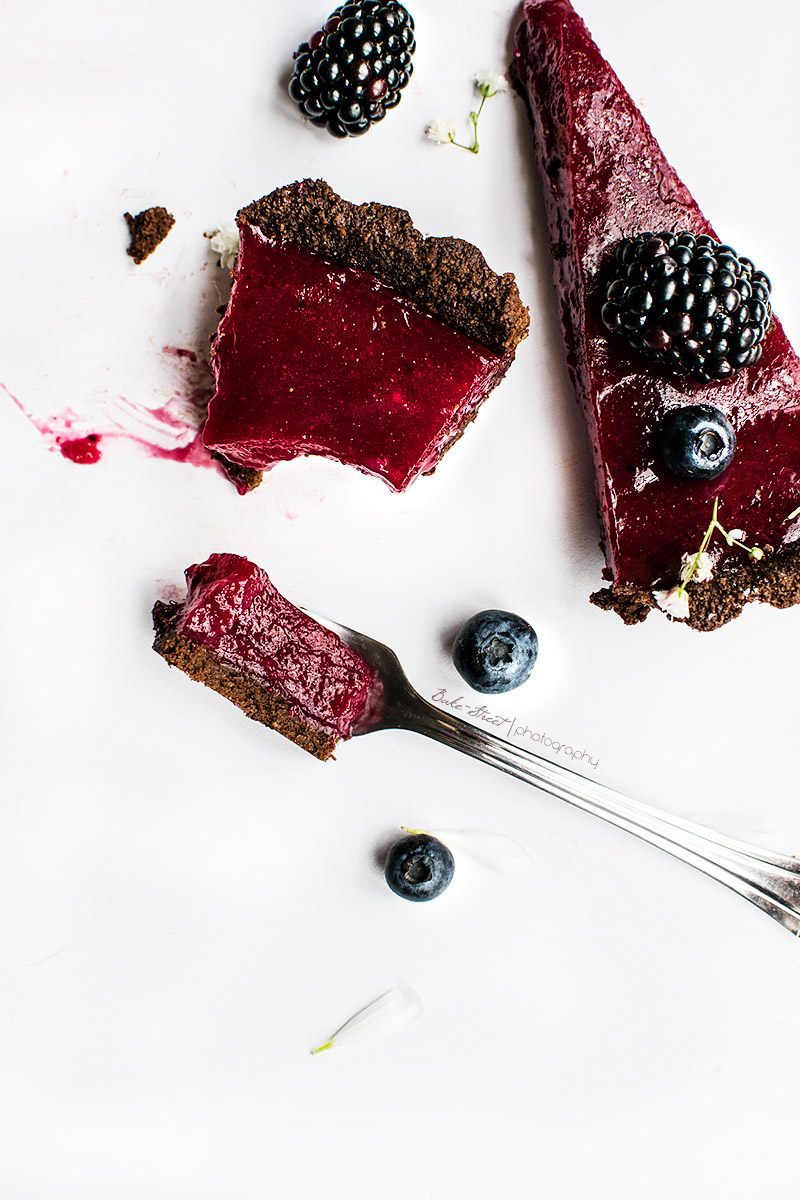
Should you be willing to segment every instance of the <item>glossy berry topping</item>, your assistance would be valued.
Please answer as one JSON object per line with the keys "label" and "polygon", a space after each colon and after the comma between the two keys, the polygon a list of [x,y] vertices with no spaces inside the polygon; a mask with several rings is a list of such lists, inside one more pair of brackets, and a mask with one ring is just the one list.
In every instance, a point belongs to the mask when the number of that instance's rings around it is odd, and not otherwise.
{"label": "glossy berry topping", "polygon": [[454,874],[454,861],[450,850],[438,839],[426,833],[414,833],[400,839],[389,848],[385,863],[385,878],[390,889],[402,898],[414,901],[426,901],[436,898],[449,886]]}
{"label": "glossy berry topping", "polygon": [[[288,701],[296,714],[313,727],[343,738],[350,737],[368,702],[373,678],[371,668],[344,642],[279,593],[264,570],[240,555],[218,553],[186,569],[187,599],[175,608],[171,627],[185,640],[208,650],[231,676],[250,680]],[[224,679],[219,687],[212,681],[208,685],[227,695]],[[255,708],[247,714],[261,720]]]}
{"label": "glossy berry topping", "polygon": [[516,688],[528,679],[534,667],[538,653],[538,638],[531,625],[518,615],[500,610],[492,609],[479,612],[469,619],[456,636],[452,650],[454,665],[465,682],[476,691],[487,694],[499,694]]}
{"label": "glossy berry topping", "polygon": [[706,235],[664,232],[659,234],[643,233],[620,240],[601,315],[607,330],[623,335],[634,349],[703,384],[729,379],[742,368],[758,362],[771,317],[769,279],[748,260]]}
{"label": "glossy berry topping", "polygon": [[722,474],[730,465],[736,450],[736,435],[730,423],[720,410],[708,405],[688,405],[670,411],[663,419],[658,429],[658,443],[661,456],[665,464],[673,473],[690,479],[711,480]]}
{"label": "glossy berry topping", "polygon": [[396,289],[355,267],[337,265],[291,242],[268,238],[255,226],[243,225],[236,285],[215,342],[214,358],[217,386],[203,434],[205,447],[242,466],[257,470],[309,453],[326,455],[382,479],[394,490],[403,491],[421,474],[433,469],[458,431],[478,409],[502,373],[504,361],[481,344],[408,303]]}
{"label": "glossy berry topping", "polygon": [[359,136],[384,117],[387,110],[398,103],[412,73],[411,57],[415,48],[413,18],[397,0],[366,0],[342,5],[333,12],[322,29],[297,48],[289,93],[304,115],[336,137]]}

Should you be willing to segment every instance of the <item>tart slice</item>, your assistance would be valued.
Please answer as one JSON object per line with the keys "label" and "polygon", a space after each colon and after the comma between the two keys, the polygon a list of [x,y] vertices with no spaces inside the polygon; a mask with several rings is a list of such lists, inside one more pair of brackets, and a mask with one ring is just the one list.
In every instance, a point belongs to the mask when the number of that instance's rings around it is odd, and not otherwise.
{"label": "tart slice", "polygon": [[153,611],[155,634],[154,649],[171,665],[226,697],[249,717],[279,732],[323,761],[331,756],[338,742],[351,736],[360,719],[379,699],[379,686],[370,667],[334,634],[280,595],[261,567],[238,555],[213,553],[204,563],[186,569],[187,594],[183,602],[156,602]]}
{"label": "tart slice", "polygon": [[321,454],[383,479],[395,492],[405,490],[420,474],[431,472],[508,369],[519,341],[527,335],[528,317],[511,274],[495,275],[475,246],[455,238],[422,238],[405,211],[376,204],[354,205],[340,198],[324,181],[304,180],[279,189],[239,212],[240,247],[230,301],[214,342],[211,359],[217,382],[203,436],[207,448],[243,468],[259,470],[301,455]]}
{"label": "tart slice", "polygon": [[[567,0],[526,0],[517,33],[513,72],[530,109],[538,170],[545,200],[562,328],[570,372],[590,435],[610,587],[592,598],[632,622],[643,618],[654,605],[652,589],[678,587],[690,600],[688,621],[699,629],[711,629],[737,615],[745,601],[756,599],[783,606],[800,601],[799,558],[791,546],[800,536],[800,363],[764,300],[770,286],[765,276],[719,239],[660,149],[647,124]],[[697,475],[677,473],[664,445],[670,427],[691,426],[692,411],[675,418],[675,409],[714,410],[717,425],[695,444],[702,451],[719,451],[718,429],[736,448],[727,470]],[[746,532],[745,548],[718,535],[709,545],[714,573],[709,582],[678,580],[682,556],[692,560],[715,513],[727,528]],[[692,451],[685,429],[683,451]],[[750,318],[761,329],[745,330]]]}

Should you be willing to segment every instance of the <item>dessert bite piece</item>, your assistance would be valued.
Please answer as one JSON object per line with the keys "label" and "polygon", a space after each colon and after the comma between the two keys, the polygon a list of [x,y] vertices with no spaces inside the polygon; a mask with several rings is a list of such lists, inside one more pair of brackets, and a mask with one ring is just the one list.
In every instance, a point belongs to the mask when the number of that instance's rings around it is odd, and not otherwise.
{"label": "dessert bite piece", "polygon": [[354,205],[340,198],[324,181],[304,180],[279,189],[239,211],[240,248],[230,301],[211,349],[216,385],[203,435],[205,447],[244,467],[259,470],[300,455],[321,454],[383,479],[394,491],[404,491],[421,473],[431,473],[504,375],[528,329],[528,315],[511,274],[495,275],[475,246],[456,238],[423,238],[404,211],[378,204]]}
{"label": "dessert bite piece", "polygon": [[737,615],[746,601],[763,600],[781,607],[800,601],[800,456],[800,364],[770,308],[770,281],[749,259],[722,243],[661,151],[645,121],[568,0],[525,0],[512,69],[517,87],[529,104],[538,170],[545,200],[556,288],[570,374],[588,426],[610,587],[594,593],[593,602],[619,612],[628,623],[643,619],[656,604],[699,629],[712,629]]}
{"label": "dessert bite piece", "polygon": [[243,557],[232,554],[212,554],[206,561],[186,569],[187,594],[183,602],[156,602],[153,609],[155,636],[153,647],[167,662],[226,697],[252,719],[271,727],[323,761],[331,756],[338,742],[351,736],[360,719],[379,702],[379,686],[370,667],[337,636],[285,599],[276,589],[263,569]]}

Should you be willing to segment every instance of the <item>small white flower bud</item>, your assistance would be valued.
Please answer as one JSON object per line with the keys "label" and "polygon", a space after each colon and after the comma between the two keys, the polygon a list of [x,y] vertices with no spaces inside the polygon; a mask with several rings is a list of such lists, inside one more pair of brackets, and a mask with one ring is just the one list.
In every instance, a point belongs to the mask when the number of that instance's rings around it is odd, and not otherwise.
{"label": "small white flower bud", "polygon": [[711,579],[713,574],[711,557],[706,551],[696,555],[684,554],[681,561],[680,576],[681,583],[685,585],[692,581],[703,583]]}
{"label": "small white flower bud", "polygon": [[675,587],[668,590],[655,591],[654,596],[660,608],[675,619],[684,620],[689,617],[689,600],[682,587]]}
{"label": "small white flower bud", "polygon": [[476,71],[475,82],[481,94],[487,97],[504,92],[508,91],[508,83],[506,79],[503,75],[487,70]]}
{"label": "small white flower bud", "polygon": [[239,230],[235,221],[230,221],[222,225],[210,238],[211,249],[220,256],[221,266],[228,271],[233,267],[239,252]]}
{"label": "small white flower bud", "polygon": [[452,142],[455,136],[456,130],[455,121],[450,117],[441,115],[427,125],[424,132],[427,137],[441,145],[446,145]]}

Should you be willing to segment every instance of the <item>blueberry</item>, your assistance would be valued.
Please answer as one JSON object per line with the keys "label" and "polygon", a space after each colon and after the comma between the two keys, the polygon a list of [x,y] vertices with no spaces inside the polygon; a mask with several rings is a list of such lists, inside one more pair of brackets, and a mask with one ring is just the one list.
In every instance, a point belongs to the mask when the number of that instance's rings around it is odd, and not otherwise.
{"label": "blueberry", "polygon": [[390,889],[402,898],[414,901],[426,901],[436,898],[449,886],[454,874],[454,859],[449,849],[440,841],[431,835],[423,833],[414,833],[400,839],[389,848],[385,863],[385,878]]}
{"label": "blueberry", "polygon": [[488,694],[502,693],[518,687],[528,679],[534,667],[538,652],[538,638],[530,624],[516,614],[494,609],[479,612],[469,619],[456,636],[452,650],[454,665],[467,684],[476,691]]}
{"label": "blueberry", "polygon": [[736,435],[730,423],[721,411],[709,405],[688,405],[670,411],[661,422],[658,435],[661,457],[669,469],[678,475],[692,479],[711,480],[723,473],[730,465],[736,449]]}

